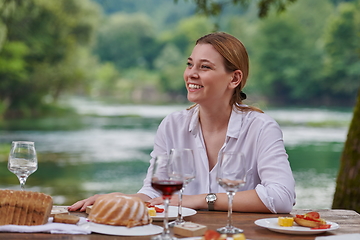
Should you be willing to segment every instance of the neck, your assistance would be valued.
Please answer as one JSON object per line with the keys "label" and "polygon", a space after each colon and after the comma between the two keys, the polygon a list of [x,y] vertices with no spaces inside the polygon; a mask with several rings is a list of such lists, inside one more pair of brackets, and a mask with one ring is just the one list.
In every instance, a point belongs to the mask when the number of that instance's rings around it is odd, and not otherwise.
{"label": "neck", "polygon": [[207,108],[200,106],[199,107],[199,118],[202,128],[207,130],[210,131],[217,131],[222,130],[225,128],[227,128],[231,113],[232,109],[233,108],[229,105],[230,106],[215,108],[216,107]]}

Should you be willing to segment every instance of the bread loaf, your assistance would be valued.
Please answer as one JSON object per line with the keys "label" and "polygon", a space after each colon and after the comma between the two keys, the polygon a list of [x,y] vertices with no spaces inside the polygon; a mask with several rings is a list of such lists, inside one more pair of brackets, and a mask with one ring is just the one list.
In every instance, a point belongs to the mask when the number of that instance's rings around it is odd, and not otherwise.
{"label": "bread loaf", "polygon": [[47,223],[48,219],[50,215],[53,203],[51,196],[38,192],[25,191],[7,190],[0,190],[0,225],[6,225],[10,224],[17,225],[41,225]]}
{"label": "bread loaf", "polygon": [[148,213],[147,207],[141,199],[137,197],[132,197],[121,195],[108,194],[101,196],[96,200],[90,213],[88,217],[89,220],[96,223],[119,226],[125,226],[130,227],[137,226],[146,225],[151,223],[151,219]]}

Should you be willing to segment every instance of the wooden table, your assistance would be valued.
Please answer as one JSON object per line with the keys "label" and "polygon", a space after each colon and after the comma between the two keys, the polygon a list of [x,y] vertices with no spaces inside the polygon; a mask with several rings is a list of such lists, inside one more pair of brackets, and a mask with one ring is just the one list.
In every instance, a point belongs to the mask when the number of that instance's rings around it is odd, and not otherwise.
{"label": "wooden table", "polygon": [[[314,239],[318,236],[325,236],[346,234],[353,233],[360,233],[360,214],[351,210],[314,210],[320,213],[321,217],[329,221],[338,223],[341,227],[339,229],[316,235],[292,235],[279,233],[271,231],[265,228],[260,227],[254,224],[254,220],[265,218],[276,218],[280,216],[289,216],[289,214],[271,214],[249,213],[233,213],[233,225],[243,229],[247,239],[258,240],[292,239],[300,239],[305,240],[310,239]],[[108,240],[137,239],[150,239],[149,236],[138,237],[118,236],[103,235],[101,234],[93,233],[89,235],[72,235],[58,234],[36,233],[31,234],[25,233],[0,233],[0,239],[12,240],[17,239],[21,240],[25,239],[56,240]],[[210,229],[216,229],[226,225],[227,217],[227,213],[215,211],[211,212],[207,211],[199,211],[196,215],[184,218],[185,220],[205,225]],[[311,210],[293,210],[290,214],[302,214]],[[72,213],[72,214],[84,216],[84,213],[78,213]],[[162,222],[154,222],[154,224],[162,226]]]}

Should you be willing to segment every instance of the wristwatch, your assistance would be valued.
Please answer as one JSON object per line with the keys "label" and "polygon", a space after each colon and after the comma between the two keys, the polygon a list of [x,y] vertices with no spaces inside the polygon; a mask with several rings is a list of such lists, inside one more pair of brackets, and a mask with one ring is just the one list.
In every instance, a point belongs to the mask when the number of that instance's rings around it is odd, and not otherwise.
{"label": "wristwatch", "polygon": [[214,204],[217,199],[217,198],[216,194],[212,193],[210,193],[205,197],[207,198],[205,198],[208,205],[208,209],[209,211],[213,211],[214,209]]}

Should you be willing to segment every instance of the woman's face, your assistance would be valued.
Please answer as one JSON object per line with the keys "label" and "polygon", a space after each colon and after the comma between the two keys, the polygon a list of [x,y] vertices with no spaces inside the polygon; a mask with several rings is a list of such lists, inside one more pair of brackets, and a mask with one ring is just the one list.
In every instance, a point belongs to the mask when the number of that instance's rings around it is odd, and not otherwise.
{"label": "woman's face", "polygon": [[227,72],[225,69],[223,57],[219,54],[211,44],[197,44],[194,48],[187,62],[187,67],[184,72],[184,79],[188,93],[187,97],[189,101],[203,105],[214,106],[214,104],[228,104],[230,100],[234,87],[231,85],[234,72]]}

